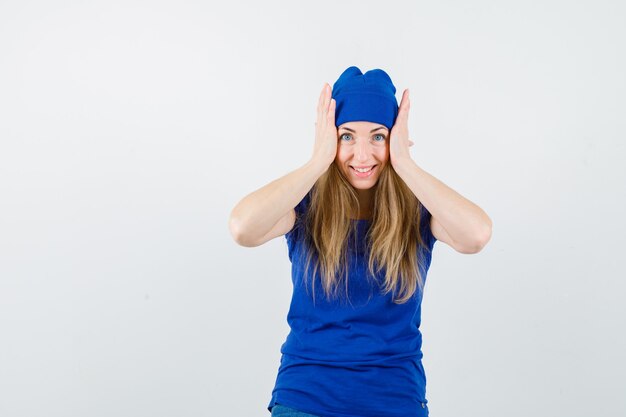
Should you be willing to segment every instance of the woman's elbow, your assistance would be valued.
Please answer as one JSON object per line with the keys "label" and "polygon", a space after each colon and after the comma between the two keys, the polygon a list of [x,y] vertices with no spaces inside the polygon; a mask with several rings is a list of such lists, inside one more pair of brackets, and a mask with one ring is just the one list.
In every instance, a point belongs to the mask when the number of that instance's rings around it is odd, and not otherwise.
{"label": "woman's elbow", "polygon": [[231,215],[228,222],[228,226],[230,234],[233,239],[237,244],[241,246],[247,247],[249,246],[244,232],[244,228],[240,219],[231,213]]}
{"label": "woman's elbow", "polygon": [[481,251],[487,244],[490,240],[492,235],[492,227],[491,220],[487,226],[486,226],[484,231],[478,236],[480,236],[477,240],[477,242],[475,246],[475,252],[473,253],[477,253]]}

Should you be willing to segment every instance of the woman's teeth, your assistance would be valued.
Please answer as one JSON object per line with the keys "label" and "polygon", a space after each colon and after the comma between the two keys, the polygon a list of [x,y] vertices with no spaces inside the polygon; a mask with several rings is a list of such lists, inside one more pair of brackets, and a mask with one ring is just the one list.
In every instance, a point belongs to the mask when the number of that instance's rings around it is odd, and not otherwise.
{"label": "woman's teeth", "polygon": [[351,166],[350,168],[354,170],[354,174],[358,177],[362,178],[366,178],[372,175],[373,171],[376,167],[376,165],[363,169],[356,168]]}

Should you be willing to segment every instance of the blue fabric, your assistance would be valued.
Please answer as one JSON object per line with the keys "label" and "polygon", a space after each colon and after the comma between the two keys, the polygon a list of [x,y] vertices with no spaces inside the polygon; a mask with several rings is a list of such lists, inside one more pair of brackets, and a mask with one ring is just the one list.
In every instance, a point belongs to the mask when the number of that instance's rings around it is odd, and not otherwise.
{"label": "blue fabric", "polygon": [[396,89],[389,75],[383,69],[373,69],[363,74],[357,66],[351,66],[344,71],[333,85],[332,98],[336,100],[335,115],[335,124],[338,128],[343,123],[354,121],[367,121],[381,124],[391,130],[396,120],[399,108],[395,95]]}
{"label": "blue fabric", "polygon": [[[308,283],[308,294],[302,282],[306,258],[299,258],[304,248],[302,216],[310,200],[310,191],[296,208],[297,219],[293,229],[285,235],[292,267],[293,294],[287,320],[291,329],[281,348],[281,361],[268,409],[279,403],[305,413],[327,417],[424,417],[428,415],[427,401],[425,397],[426,379],[422,362],[420,322],[422,293],[418,289],[410,300],[403,304],[392,303],[392,292],[383,296],[376,289],[383,288],[367,280],[367,254],[364,237],[370,225],[370,220],[356,220],[357,244],[349,243],[350,266],[349,270],[348,301],[327,301],[320,281],[315,284],[315,306],[311,295],[310,279]],[[421,233],[431,251],[436,240],[429,227],[430,213],[423,207]],[[424,260],[424,268],[420,271],[425,280],[432,254],[420,247],[420,255]],[[384,282],[382,270],[377,282]]]}
{"label": "blue fabric", "polygon": [[292,408],[284,406],[281,404],[276,404],[271,411],[271,417],[321,417],[312,414],[304,413]]}

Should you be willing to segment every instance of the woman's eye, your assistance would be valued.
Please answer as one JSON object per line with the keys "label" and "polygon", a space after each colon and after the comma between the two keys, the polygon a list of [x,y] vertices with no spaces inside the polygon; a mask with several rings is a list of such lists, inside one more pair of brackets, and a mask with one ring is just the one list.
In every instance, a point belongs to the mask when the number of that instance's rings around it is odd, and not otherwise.
{"label": "woman's eye", "polygon": [[[386,139],[385,135],[379,134],[374,136],[376,142],[382,142],[386,140]],[[342,134],[341,136],[340,134],[340,139],[344,139],[344,137],[351,138],[351,135],[349,134]],[[346,140],[348,140],[347,138]]]}

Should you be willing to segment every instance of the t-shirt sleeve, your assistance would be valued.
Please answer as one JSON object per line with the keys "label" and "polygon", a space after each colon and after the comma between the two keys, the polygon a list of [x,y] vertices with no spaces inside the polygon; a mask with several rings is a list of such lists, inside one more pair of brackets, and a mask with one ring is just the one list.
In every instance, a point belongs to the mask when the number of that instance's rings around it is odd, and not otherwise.
{"label": "t-shirt sleeve", "polygon": [[304,216],[308,207],[310,200],[311,194],[310,190],[302,200],[298,203],[294,209],[296,214],[296,219],[294,225],[290,231],[285,234],[286,241],[287,241],[289,256],[290,260],[291,260],[296,241],[300,239],[303,233],[304,227]]}
{"label": "t-shirt sleeve", "polygon": [[432,248],[436,240],[437,240],[432,233],[430,226],[431,217],[431,213],[427,210],[425,206],[421,205],[421,219],[420,230],[422,238],[429,248]]}

